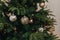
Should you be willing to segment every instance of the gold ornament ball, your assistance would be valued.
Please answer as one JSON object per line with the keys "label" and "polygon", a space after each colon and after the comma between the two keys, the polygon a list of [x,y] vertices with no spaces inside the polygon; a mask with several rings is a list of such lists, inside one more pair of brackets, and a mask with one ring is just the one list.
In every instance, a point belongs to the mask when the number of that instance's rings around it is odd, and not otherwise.
{"label": "gold ornament ball", "polygon": [[25,16],[24,15],[21,19],[21,23],[24,24],[28,24],[29,22],[29,18]]}
{"label": "gold ornament ball", "polygon": [[44,7],[45,5],[45,3],[43,1],[41,4],[40,2],[40,7]]}

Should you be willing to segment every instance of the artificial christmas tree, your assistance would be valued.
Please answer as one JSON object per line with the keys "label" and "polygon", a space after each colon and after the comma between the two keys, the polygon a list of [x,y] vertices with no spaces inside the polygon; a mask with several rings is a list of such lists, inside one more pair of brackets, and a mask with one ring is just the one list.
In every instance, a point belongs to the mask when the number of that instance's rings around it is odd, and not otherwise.
{"label": "artificial christmas tree", "polygon": [[53,35],[54,28],[53,24],[54,25],[55,20],[56,19],[49,17],[54,15],[48,13],[51,12],[49,9],[45,9],[46,7],[46,2],[48,2],[48,0],[0,0],[0,40],[59,40],[57,39],[56,39],[55,35]]}

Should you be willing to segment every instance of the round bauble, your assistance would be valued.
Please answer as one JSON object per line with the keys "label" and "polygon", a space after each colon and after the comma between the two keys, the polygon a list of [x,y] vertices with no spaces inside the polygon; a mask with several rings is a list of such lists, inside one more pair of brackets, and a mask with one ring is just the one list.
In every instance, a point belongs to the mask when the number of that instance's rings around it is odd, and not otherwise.
{"label": "round bauble", "polygon": [[24,15],[21,19],[21,23],[24,24],[28,24],[29,22],[29,18],[25,16]]}
{"label": "round bauble", "polygon": [[16,15],[11,15],[9,18],[10,21],[13,22],[17,20],[17,19]]}
{"label": "round bauble", "polygon": [[45,6],[45,2],[41,2],[39,5],[41,6],[39,7],[44,7]]}

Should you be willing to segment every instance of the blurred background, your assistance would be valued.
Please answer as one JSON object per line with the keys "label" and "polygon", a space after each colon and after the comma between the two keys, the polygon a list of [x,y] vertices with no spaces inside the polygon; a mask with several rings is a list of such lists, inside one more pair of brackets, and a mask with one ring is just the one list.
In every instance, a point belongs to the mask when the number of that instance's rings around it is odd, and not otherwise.
{"label": "blurred background", "polygon": [[55,30],[54,34],[58,34],[56,35],[59,36],[60,39],[60,0],[49,0],[48,5],[48,6],[50,9],[51,10],[54,12],[51,14],[54,14],[57,22],[57,25],[55,25]]}

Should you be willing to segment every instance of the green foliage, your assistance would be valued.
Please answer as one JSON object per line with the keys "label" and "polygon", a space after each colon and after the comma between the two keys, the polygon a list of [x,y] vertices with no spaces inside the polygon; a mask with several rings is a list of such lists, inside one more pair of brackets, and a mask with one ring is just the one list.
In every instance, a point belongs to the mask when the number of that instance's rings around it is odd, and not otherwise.
{"label": "green foliage", "polygon": [[30,39],[28,40],[44,40],[44,36],[42,32],[35,32],[37,33],[33,33],[30,35]]}
{"label": "green foliage", "polygon": [[1,31],[4,27],[4,24],[2,23],[0,23],[0,29]]}
{"label": "green foliage", "polygon": [[[0,40],[56,40],[57,37],[53,36],[55,35],[50,35],[50,36],[43,32],[39,32],[39,28],[40,28],[42,24],[43,29],[45,25],[46,26],[54,25],[55,19],[50,17],[46,17],[50,15],[51,16],[55,16],[51,14],[48,13],[51,11],[47,10],[43,10],[45,9],[43,8],[37,12],[36,11],[37,7],[37,3],[44,2],[42,1],[47,2],[49,1],[47,0],[12,0],[8,3],[6,4],[9,4],[7,7],[4,1],[6,0],[2,1],[0,0]],[[23,25],[20,20],[21,20],[21,19],[24,15],[28,17],[29,19],[33,19],[33,23],[28,23],[30,24]],[[10,12],[14,13],[17,17],[17,20],[14,22],[12,22],[8,19],[10,18],[6,15]],[[44,38],[47,36],[47,39]],[[33,17],[32,15],[33,13]],[[2,15],[2,13],[3,13],[3,14]],[[46,34],[46,35],[45,36],[45,34]],[[2,36],[1,37],[1,35],[2,35]]]}

